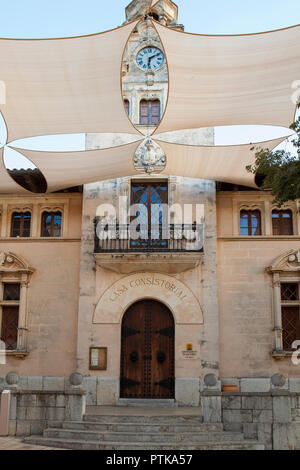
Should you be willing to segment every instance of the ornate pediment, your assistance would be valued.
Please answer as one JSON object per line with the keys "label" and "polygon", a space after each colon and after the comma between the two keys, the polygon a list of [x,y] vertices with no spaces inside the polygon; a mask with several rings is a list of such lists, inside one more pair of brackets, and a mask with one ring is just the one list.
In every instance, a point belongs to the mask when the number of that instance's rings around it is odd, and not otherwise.
{"label": "ornate pediment", "polygon": [[6,253],[4,252],[0,252],[0,272],[2,271],[9,272],[18,272],[30,274],[34,271],[24,259],[10,252]]}
{"label": "ornate pediment", "polygon": [[283,255],[282,255],[276,259],[268,269],[269,272],[295,272],[300,271],[300,249],[298,250],[291,250]]}

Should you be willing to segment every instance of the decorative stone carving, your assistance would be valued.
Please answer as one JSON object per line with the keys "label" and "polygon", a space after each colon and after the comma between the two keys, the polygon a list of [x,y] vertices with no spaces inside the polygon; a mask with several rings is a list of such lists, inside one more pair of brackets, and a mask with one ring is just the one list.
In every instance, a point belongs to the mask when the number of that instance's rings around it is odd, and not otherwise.
{"label": "decorative stone carving", "polygon": [[300,271],[300,249],[296,251],[292,250],[277,258],[267,270],[271,273],[280,272],[293,272]]}
{"label": "decorative stone carving", "polygon": [[204,324],[202,309],[198,300],[193,293],[184,283],[173,277],[162,273],[143,272],[124,277],[120,279],[110,286],[102,295],[96,307],[93,319],[93,323],[98,324],[120,324],[123,314],[131,304],[139,300],[149,298],[157,300],[165,304],[171,310],[174,315],[176,324]]}
{"label": "decorative stone carving", "polygon": [[34,271],[28,264],[25,260],[14,254],[9,252],[7,253],[1,252],[0,255],[0,272],[3,271],[17,272],[19,273],[30,274]]}
{"label": "decorative stone carving", "polygon": [[207,387],[215,387],[218,381],[216,376],[213,374],[207,374],[204,378],[204,382]]}
{"label": "decorative stone carving", "polygon": [[134,161],[135,166],[136,170],[145,172],[149,174],[162,171],[166,165],[166,157],[162,149],[158,144],[154,142],[149,138],[144,141],[138,148],[135,154]]}
{"label": "decorative stone carving", "polygon": [[69,378],[69,381],[72,386],[80,386],[82,384],[83,380],[83,376],[79,373],[75,372],[76,373],[72,373]]}
{"label": "decorative stone carving", "polygon": [[8,372],[5,378],[7,384],[9,385],[16,386],[18,384],[19,380],[19,375],[15,372]]}
{"label": "decorative stone carving", "polygon": [[274,374],[271,378],[271,382],[274,387],[283,387],[285,384],[286,383],[286,379],[283,375],[279,374]]}

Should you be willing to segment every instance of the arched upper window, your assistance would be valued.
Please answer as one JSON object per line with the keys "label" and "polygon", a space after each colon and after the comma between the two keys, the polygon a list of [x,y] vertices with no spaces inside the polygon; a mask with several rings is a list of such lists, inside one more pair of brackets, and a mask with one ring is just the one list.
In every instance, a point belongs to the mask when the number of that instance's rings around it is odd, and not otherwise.
{"label": "arched upper window", "polygon": [[161,108],[159,100],[141,100],[140,105],[140,124],[143,125],[158,125],[160,121]]}
{"label": "arched upper window", "polygon": [[31,214],[28,210],[28,212],[13,212],[11,222],[11,237],[30,237],[31,218]]}
{"label": "arched upper window", "polygon": [[272,213],[272,223],[273,235],[293,235],[293,215],[291,210],[273,210]]}
{"label": "arched upper window", "polygon": [[240,215],[240,235],[243,236],[258,236],[262,234],[261,227],[261,214],[259,210],[241,210]]}
{"label": "arched upper window", "polygon": [[44,237],[59,237],[61,236],[62,226],[62,214],[60,211],[52,212],[48,212],[44,211],[42,215],[42,223],[41,236]]}

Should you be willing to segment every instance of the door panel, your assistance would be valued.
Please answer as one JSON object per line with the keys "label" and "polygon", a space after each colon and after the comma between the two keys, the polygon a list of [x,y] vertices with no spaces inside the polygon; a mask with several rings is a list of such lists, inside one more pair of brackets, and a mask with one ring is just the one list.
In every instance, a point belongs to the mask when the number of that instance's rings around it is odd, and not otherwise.
{"label": "door panel", "polygon": [[127,311],[124,316],[122,324],[121,367],[121,397],[128,398],[174,398],[174,321],[171,312],[162,304],[153,300],[143,300],[132,305]]}

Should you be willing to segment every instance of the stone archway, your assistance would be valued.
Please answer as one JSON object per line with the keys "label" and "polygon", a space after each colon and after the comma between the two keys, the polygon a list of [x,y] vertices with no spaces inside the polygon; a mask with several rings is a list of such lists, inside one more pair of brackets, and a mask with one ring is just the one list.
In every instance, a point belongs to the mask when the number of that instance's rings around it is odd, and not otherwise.
{"label": "stone archway", "polygon": [[94,324],[119,324],[125,311],[135,302],[142,299],[152,299],[157,300],[165,304],[171,311],[175,319],[175,324],[204,324],[203,313],[199,301],[192,292],[185,284],[171,276],[159,273],[143,272],[124,277],[117,281],[110,287],[106,290],[99,300],[94,312],[93,321]]}

